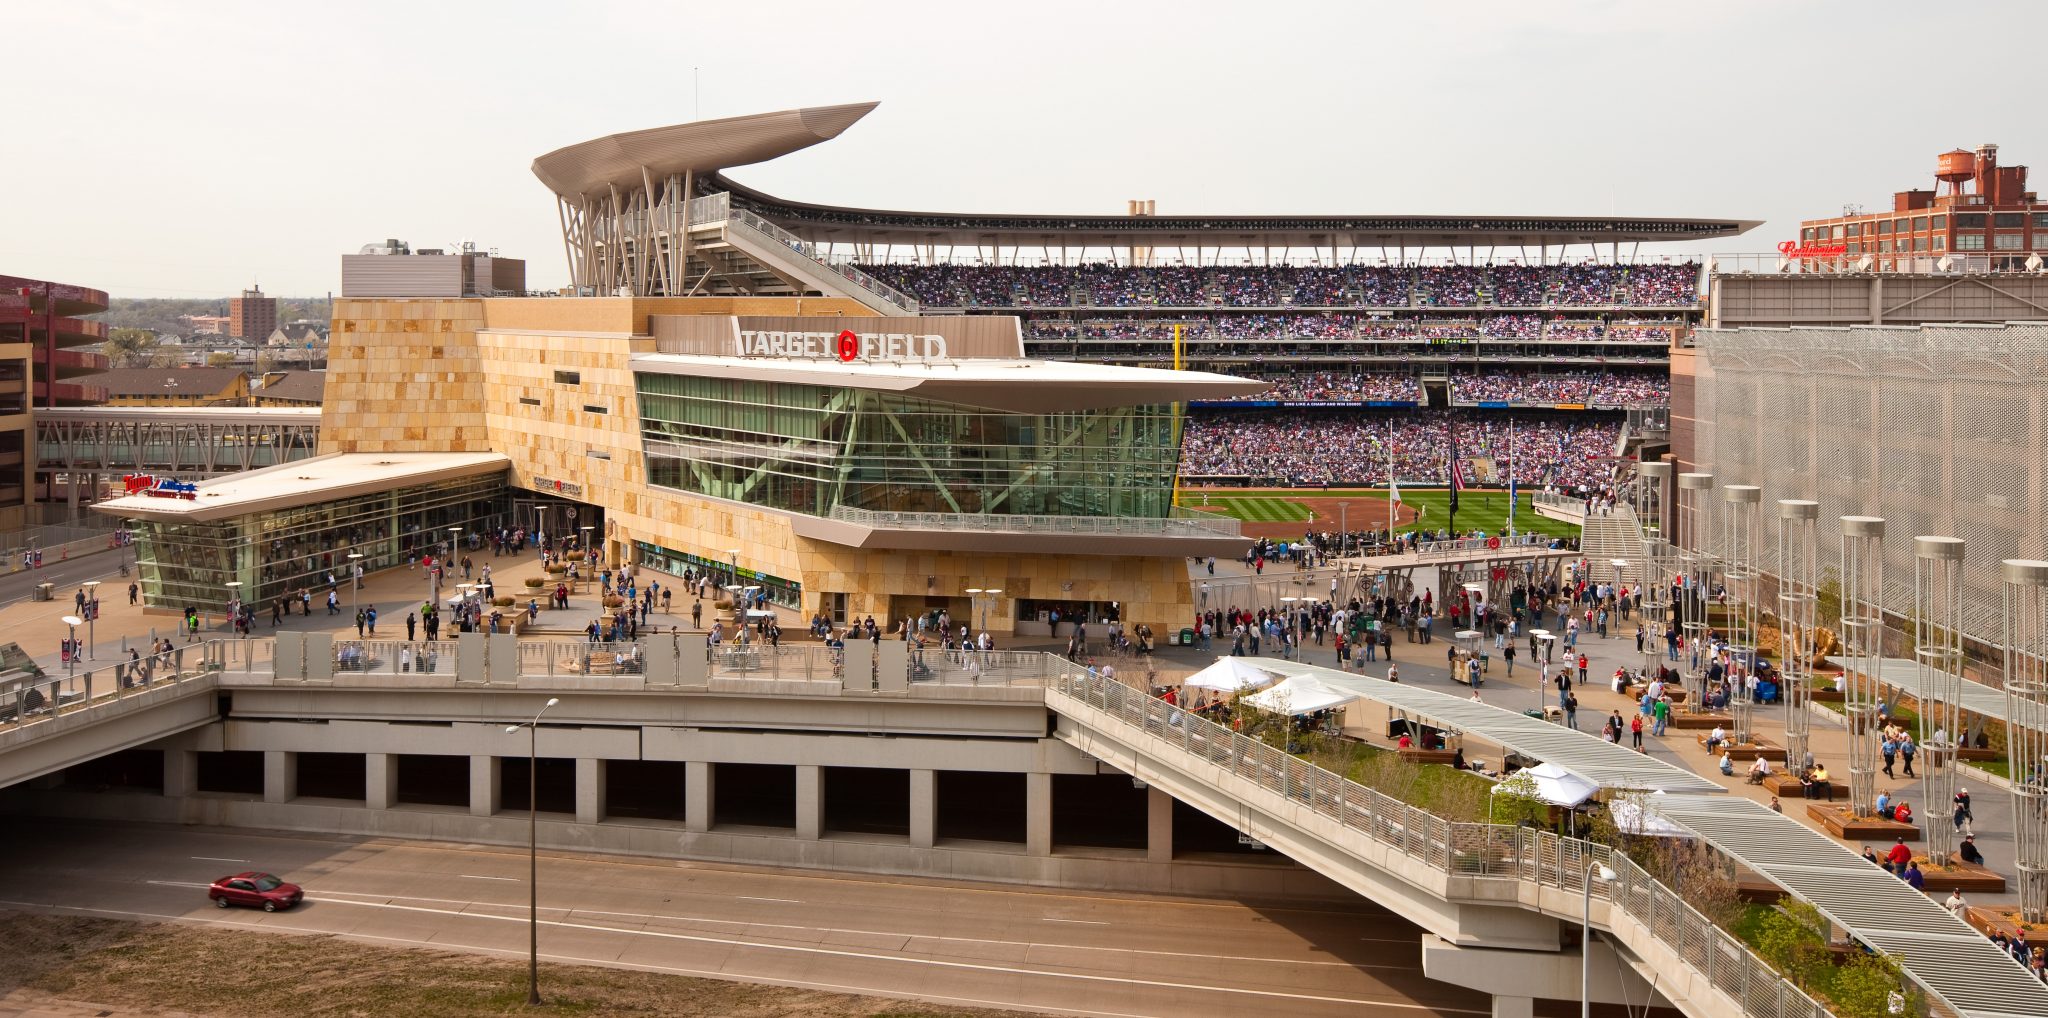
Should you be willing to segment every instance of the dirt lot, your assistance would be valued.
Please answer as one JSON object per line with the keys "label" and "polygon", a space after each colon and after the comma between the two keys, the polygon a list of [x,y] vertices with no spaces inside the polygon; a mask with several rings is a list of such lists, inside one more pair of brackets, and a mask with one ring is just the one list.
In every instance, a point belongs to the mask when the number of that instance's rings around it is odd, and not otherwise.
{"label": "dirt lot", "polygon": [[104,919],[0,911],[0,1015],[35,1010],[59,1015],[190,1015],[208,1018],[434,1018],[524,1014],[728,1018],[780,1018],[785,1015],[842,1018],[1011,1018],[1023,1012],[944,1007],[887,999],[606,968],[542,964],[540,976],[545,1007],[526,1008],[524,960],[439,951],[372,946],[329,936],[295,936]]}

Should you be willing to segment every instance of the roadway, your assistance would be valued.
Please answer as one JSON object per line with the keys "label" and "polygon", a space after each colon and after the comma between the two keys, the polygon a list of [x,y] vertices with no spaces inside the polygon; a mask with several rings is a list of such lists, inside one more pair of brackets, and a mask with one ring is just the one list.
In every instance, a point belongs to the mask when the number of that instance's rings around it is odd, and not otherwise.
{"label": "roadway", "polygon": [[[958,1004],[1119,1018],[1239,1018],[1248,1011],[1305,1016],[1490,1014],[1485,995],[1429,980],[1420,973],[1418,928],[1368,902],[1320,907],[1274,907],[1223,901],[1115,895],[703,864],[679,860],[543,853],[540,860],[541,954],[552,962],[611,966]],[[0,835],[0,907],[298,933],[326,933],[379,944],[423,946],[523,957],[526,951],[527,854],[514,850],[370,838],[41,820],[9,823]],[[206,884],[224,873],[267,869],[307,887],[308,901],[289,913],[213,909],[203,896]]]}

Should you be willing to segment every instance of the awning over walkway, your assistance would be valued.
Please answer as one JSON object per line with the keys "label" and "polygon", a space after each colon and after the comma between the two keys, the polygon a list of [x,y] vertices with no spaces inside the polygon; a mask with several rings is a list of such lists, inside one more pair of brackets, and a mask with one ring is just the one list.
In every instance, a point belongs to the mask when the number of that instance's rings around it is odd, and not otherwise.
{"label": "awning over walkway", "polygon": [[1333,687],[1353,691],[1370,700],[1380,702],[1432,726],[1463,733],[1533,759],[1551,763],[1604,789],[1662,790],[1672,792],[1721,792],[1723,787],[1704,776],[1567,727],[1445,692],[1346,673],[1328,668],[1264,658],[1245,659],[1258,668],[1285,674],[1308,674]]}
{"label": "awning over walkway", "polygon": [[450,453],[384,452],[333,454],[197,481],[188,498],[140,493],[98,502],[92,509],[122,518],[196,522],[220,520],[266,511],[323,503],[351,496],[383,492],[434,482],[503,472],[511,466],[509,458],[499,453]]}

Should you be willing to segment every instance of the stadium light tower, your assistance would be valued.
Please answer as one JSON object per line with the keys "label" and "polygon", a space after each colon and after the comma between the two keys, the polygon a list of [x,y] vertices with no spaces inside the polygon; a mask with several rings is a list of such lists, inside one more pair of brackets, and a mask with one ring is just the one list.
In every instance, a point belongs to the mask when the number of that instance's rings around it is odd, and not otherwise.
{"label": "stadium light tower", "polygon": [[1926,831],[1930,860],[1939,867],[1948,864],[1956,842],[1953,816],[1959,759],[1962,681],[1961,591],[1965,541],[1944,535],[1915,537],[1915,655],[1919,681],[1921,740],[1926,771]]}
{"label": "stadium light tower", "polygon": [[1842,530],[1840,613],[1844,659],[1844,707],[1849,729],[1850,813],[1857,818],[1868,818],[1874,814],[1874,789],[1878,749],[1877,711],[1883,694],[1878,678],[1883,650],[1883,540],[1886,521],[1877,517],[1845,516],[1840,519]]}
{"label": "stadium light tower", "polygon": [[2028,923],[2048,922],[2048,784],[2044,784],[2043,762],[2048,759],[2048,561],[2010,559],[2002,562],[2004,671],[2007,708],[2007,755],[2011,767],[2014,810],[2015,860],[2021,920]]}
{"label": "stadium light tower", "polygon": [[1741,677],[1731,675],[1729,682],[1733,740],[1737,745],[1755,743],[1753,679],[1757,665],[1757,540],[1761,489],[1752,485],[1729,485],[1724,488],[1721,550],[1727,613],[1726,636],[1732,663],[1741,669]]}
{"label": "stadium light tower", "polygon": [[1818,560],[1816,531],[1820,504],[1807,500],[1784,499],[1778,501],[1780,521],[1777,558],[1779,578],[1778,615],[1780,670],[1780,698],[1784,709],[1786,762],[1788,769],[1798,766],[1809,749],[1809,707],[1813,679],[1812,656],[1815,646]]}
{"label": "stadium light tower", "polygon": [[1690,472],[1678,475],[1678,543],[1675,548],[1682,578],[1682,589],[1679,595],[1678,621],[1682,643],[1679,662],[1684,685],[1689,691],[1686,701],[1689,713],[1705,713],[1706,698],[1702,683],[1705,663],[1702,656],[1709,628],[1706,587],[1713,568],[1712,502],[1709,497],[1715,477],[1710,473]]}

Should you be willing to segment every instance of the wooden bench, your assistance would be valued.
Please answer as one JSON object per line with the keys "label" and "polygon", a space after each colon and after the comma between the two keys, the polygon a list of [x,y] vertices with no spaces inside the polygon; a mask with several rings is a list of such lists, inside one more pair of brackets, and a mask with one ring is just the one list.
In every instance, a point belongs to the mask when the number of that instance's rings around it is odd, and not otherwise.
{"label": "wooden bench", "polygon": [[1925,891],[1930,895],[1952,891],[1960,891],[1966,894],[1997,895],[2006,892],[2007,882],[2003,876],[1984,867],[1957,861],[1945,868],[1923,864],[1922,871]]}
{"label": "wooden bench", "polygon": [[1855,818],[1848,807],[1823,804],[1807,805],[1808,818],[1820,824],[1830,835],[1847,841],[1872,842],[1881,848],[1901,838],[1909,842],[1921,840],[1921,829],[1911,824],[1903,824],[1874,817],[1862,819]]}
{"label": "wooden bench", "polygon": [[1669,728],[1691,730],[1710,730],[1715,727],[1731,727],[1734,721],[1730,715],[1718,713],[1696,714],[1681,712],[1673,712],[1669,722]]}
{"label": "wooden bench", "polygon": [[[1761,784],[1769,793],[1783,799],[1799,799],[1805,797],[1805,789],[1798,775],[1779,770],[1766,777]],[[1831,779],[1828,785],[1831,793],[1829,799],[1837,801],[1846,801],[1849,797],[1849,790],[1846,782]]]}
{"label": "wooden bench", "polygon": [[[1664,696],[1674,704],[1683,704],[1688,696],[1685,690],[1673,686],[1667,685],[1664,690]],[[1628,694],[1632,699],[1639,701],[1647,693],[1648,687],[1642,684],[1636,684],[1629,687]]]}
{"label": "wooden bench", "polygon": [[[1751,743],[1740,744],[1725,743],[1708,751],[1717,757],[1725,747],[1731,761],[1749,762],[1761,757],[1774,762],[1783,763],[1785,756],[1785,748],[1764,743]],[[1696,741],[1704,750],[1711,733],[1696,735]]]}
{"label": "wooden bench", "polygon": [[1402,759],[1410,762],[1426,764],[1433,763],[1450,765],[1455,761],[1456,752],[1452,750],[1429,750],[1412,748],[1398,750]]}

